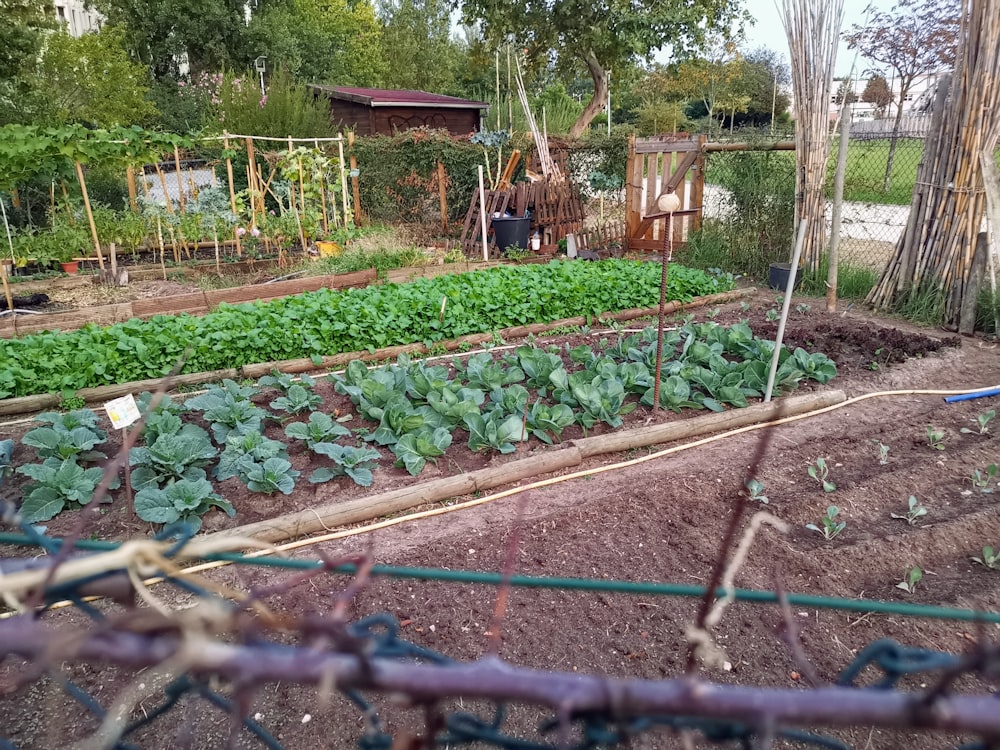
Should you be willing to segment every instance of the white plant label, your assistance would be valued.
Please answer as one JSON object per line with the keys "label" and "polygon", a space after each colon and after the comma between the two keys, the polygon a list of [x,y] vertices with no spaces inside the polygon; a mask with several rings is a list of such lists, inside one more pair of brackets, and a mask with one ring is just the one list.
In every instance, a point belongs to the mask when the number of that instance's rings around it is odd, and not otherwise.
{"label": "white plant label", "polygon": [[115,429],[124,429],[138,420],[141,415],[138,407],[132,394],[124,396],[105,403],[104,407]]}

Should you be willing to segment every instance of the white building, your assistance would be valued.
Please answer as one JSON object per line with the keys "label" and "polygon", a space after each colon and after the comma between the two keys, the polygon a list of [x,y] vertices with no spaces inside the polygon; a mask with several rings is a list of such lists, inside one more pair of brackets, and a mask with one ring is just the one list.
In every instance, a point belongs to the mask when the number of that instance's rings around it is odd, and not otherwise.
{"label": "white building", "polygon": [[93,9],[87,8],[85,3],[81,0],[55,0],[54,5],[56,19],[73,37],[79,37],[88,32],[99,30],[104,19],[102,15]]}
{"label": "white building", "polygon": [[[916,76],[902,102],[900,102],[900,80],[891,74],[887,79],[892,96],[892,101],[880,115],[885,119],[893,119],[901,106],[904,117],[910,115],[916,116],[929,113],[937,82],[944,73],[936,72]],[[868,120],[877,119],[879,114],[873,104],[861,101],[861,97],[869,81],[865,77],[851,80],[851,89],[856,97],[851,107],[852,120]],[[837,104],[837,97],[842,85],[842,81],[834,81],[830,103],[829,114],[831,120],[838,120],[842,104]]]}

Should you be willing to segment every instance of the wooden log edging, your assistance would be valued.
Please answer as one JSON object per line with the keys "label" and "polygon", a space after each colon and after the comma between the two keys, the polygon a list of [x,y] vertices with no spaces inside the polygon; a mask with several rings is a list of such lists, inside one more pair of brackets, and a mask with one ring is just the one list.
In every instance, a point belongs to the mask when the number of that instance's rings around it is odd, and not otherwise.
{"label": "wooden log edging", "polygon": [[134,318],[181,314],[204,315],[223,302],[234,304],[257,301],[264,302],[287,296],[316,291],[322,288],[337,289],[370,285],[377,280],[377,270],[372,268],[343,274],[334,274],[226,289],[203,291],[87,308],[68,312],[15,317],[0,324],[0,337],[21,336],[48,330],[68,331],[78,329],[88,324],[110,325]]}
{"label": "wooden log edging", "polygon": [[485,491],[526,479],[580,466],[585,458],[710,434],[789,416],[800,415],[846,401],[846,395],[841,389],[791,397],[726,412],[710,414],[676,422],[644,427],[573,441],[567,447],[554,449],[533,457],[512,461],[503,465],[421,483],[346,502],[334,502],[274,518],[208,534],[212,538],[243,537],[277,545],[291,539],[365,521],[454,497]]}
{"label": "wooden log edging", "polygon": [[[353,360],[372,362],[395,359],[400,354],[426,354],[431,351],[423,342],[389,347],[372,352],[358,351],[322,357],[315,361],[310,358],[304,358],[245,365],[240,368],[186,374],[174,377],[174,385],[194,385],[216,381],[226,378],[258,378],[275,370],[291,374],[344,367]],[[99,403],[128,394],[157,389],[163,379],[149,379],[80,389],[74,394],[88,403]],[[56,407],[61,399],[59,394],[38,394],[0,400],[0,416],[12,416]],[[555,321],[503,329],[495,333],[505,338],[521,338],[559,328],[585,325],[594,317],[579,316]],[[755,287],[698,297],[688,303],[671,302],[666,307],[667,313],[735,300],[753,293]],[[482,344],[493,340],[494,332],[469,335],[435,343],[433,347],[447,351],[453,351],[464,346]],[[624,321],[657,315],[658,307],[632,309],[600,315],[600,319]]]}

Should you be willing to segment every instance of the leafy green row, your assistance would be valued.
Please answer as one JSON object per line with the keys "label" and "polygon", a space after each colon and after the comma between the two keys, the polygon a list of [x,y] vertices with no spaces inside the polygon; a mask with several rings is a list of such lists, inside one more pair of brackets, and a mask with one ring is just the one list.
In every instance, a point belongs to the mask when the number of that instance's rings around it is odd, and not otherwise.
{"label": "leafy green row", "polygon": [[[623,260],[607,260],[594,263],[553,262],[547,265],[508,266],[411,282],[337,291],[323,290],[264,303],[224,306],[201,318],[184,315],[130,321],[105,328],[91,326],[67,333],[46,333],[0,342],[0,398],[91,387],[163,376],[187,352],[183,372],[198,372],[287,359],[318,356],[418,342],[431,342],[518,325],[653,305],[658,299],[660,276],[659,265]],[[732,282],[674,264],[670,269],[667,299],[687,301],[697,296],[731,289]],[[440,313],[444,297],[448,300],[442,317]]]}

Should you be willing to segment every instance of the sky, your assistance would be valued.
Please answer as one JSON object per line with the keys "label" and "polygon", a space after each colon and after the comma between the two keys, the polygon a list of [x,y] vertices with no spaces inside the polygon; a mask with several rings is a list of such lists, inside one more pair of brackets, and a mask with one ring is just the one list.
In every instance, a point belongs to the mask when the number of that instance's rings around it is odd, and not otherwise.
{"label": "sky", "polygon": [[[745,30],[746,42],[740,46],[745,49],[750,50],[763,46],[781,52],[787,61],[789,56],[787,41],[775,0],[742,0],[742,5],[756,21],[752,26],[748,24]],[[844,13],[842,32],[850,29],[852,24],[864,22],[866,9],[870,4],[879,10],[887,11],[892,9],[893,0],[844,0]],[[837,76],[845,76],[849,74],[855,58],[855,52],[848,49],[846,44],[842,42],[838,50],[835,70]],[[859,57],[855,67],[855,76],[861,75],[872,64]]]}

